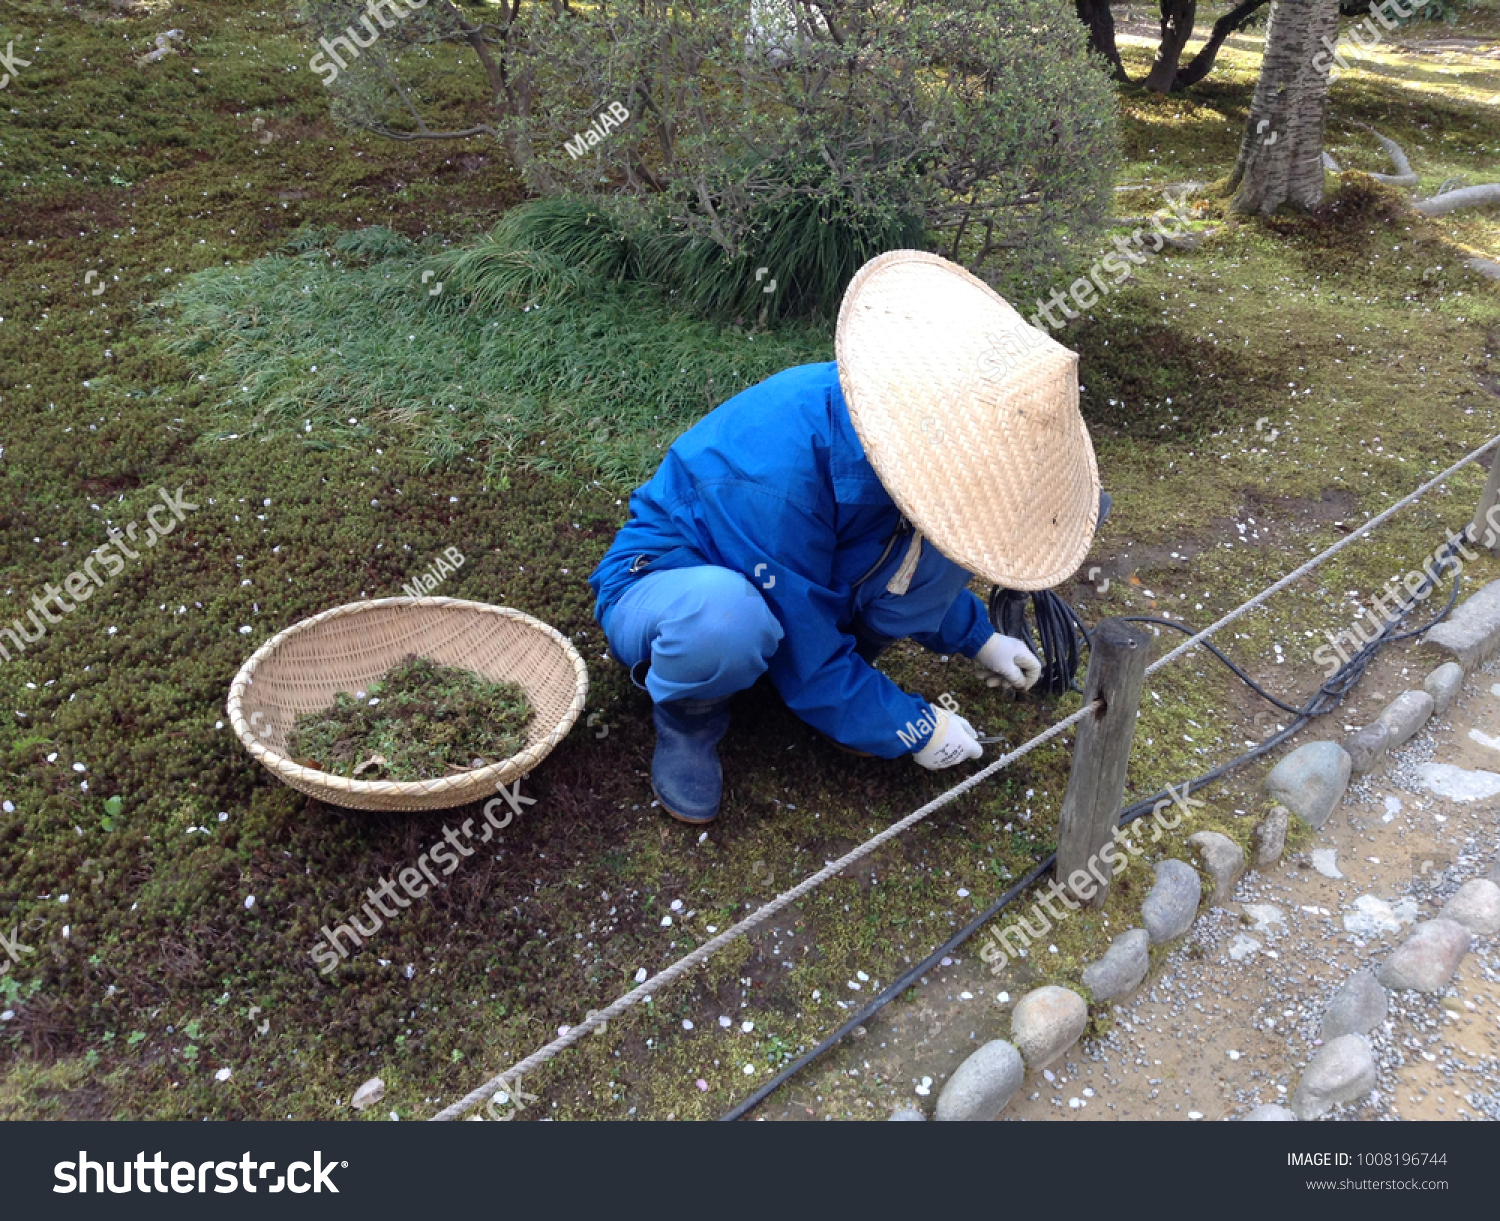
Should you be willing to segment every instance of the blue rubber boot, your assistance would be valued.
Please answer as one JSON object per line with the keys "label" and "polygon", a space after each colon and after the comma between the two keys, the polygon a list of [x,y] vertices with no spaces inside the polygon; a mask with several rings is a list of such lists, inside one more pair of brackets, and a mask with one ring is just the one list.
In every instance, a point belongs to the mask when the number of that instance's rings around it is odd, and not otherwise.
{"label": "blue rubber boot", "polygon": [[702,824],[712,821],[719,813],[722,791],[722,770],[716,749],[729,725],[728,700],[679,700],[652,705],[657,737],[651,772],[652,787],[667,814],[685,823]]}

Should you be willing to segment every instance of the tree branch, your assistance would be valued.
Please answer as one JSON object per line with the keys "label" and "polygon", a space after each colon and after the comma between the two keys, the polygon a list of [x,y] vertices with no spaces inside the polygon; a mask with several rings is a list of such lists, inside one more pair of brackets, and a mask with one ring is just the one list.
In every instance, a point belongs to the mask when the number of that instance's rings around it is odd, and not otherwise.
{"label": "tree branch", "polygon": [[1492,183],[1450,191],[1415,203],[1414,207],[1418,212],[1431,217],[1442,216],[1458,210],[1500,203],[1500,183]]}
{"label": "tree branch", "polygon": [[1377,181],[1390,185],[1407,187],[1416,186],[1420,178],[1412,168],[1400,145],[1393,140],[1383,135],[1367,124],[1349,119],[1351,125],[1368,131],[1375,136],[1390,157],[1397,172],[1393,175],[1374,173],[1368,175]]}
{"label": "tree branch", "polygon": [[419,131],[408,131],[389,128],[376,121],[367,121],[359,124],[363,129],[380,136],[398,141],[460,139],[483,135],[498,137],[498,130],[486,124],[478,124],[467,129],[450,131],[431,131],[424,126]]}
{"label": "tree branch", "polygon": [[1184,89],[1198,83],[1212,70],[1218,52],[1226,38],[1241,29],[1259,9],[1270,0],[1243,0],[1238,5],[1216,21],[1209,38],[1186,67],[1179,70],[1173,84],[1173,90]]}

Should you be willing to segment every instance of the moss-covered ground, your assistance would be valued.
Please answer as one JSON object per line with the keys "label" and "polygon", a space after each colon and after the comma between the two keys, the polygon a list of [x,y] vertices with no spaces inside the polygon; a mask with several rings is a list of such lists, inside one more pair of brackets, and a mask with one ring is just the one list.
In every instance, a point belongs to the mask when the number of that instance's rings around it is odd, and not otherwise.
{"label": "moss-covered ground", "polygon": [[[380,226],[420,244],[463,240],[522,197],[494,147],[386,143],[332,126],[304,34],[279,6],[155,4],[135,16],[19,0],[0,31],[31,62],[1,97],[0,627],[64,582],[111,530],[141,524],[164,488],[196,506],[78,605],[0,667],[0,929],[27,947],[0,977],[0,1115],[251,1119],[339,1116],[364,1078],[382,1076],[387,1099],[367,1117],[428,1115],[775,893],[944,789],[953,776],[839,753],[759,688],[741,697],[725,749],[726,813],[701,836],[651,809],[649,709],[603,649],[584,579],[622,519],[626,486],[589,470],[587,449],[555,471],[504,465],[462,449],[436,455],[400,415],[371,417],[354,397],[336,435],[267,427],[222,390],[212,344],[187,356],[168,350],[157,303],[195,272],[275,255],[304,225],[341,233]],[[1084,406],[1115,508],[1091,559],[1111,578],[1070,589],[1089,617],[1144,611],[1204,625],[1497,431],[1496,291],[1459,267],[1460,246],[1500,255],[1496,213],[1426,223],[1352,174],[1314,219],[1219,224],[1196,251],[1164,253],[1063,336],[1083,356]],[[310,957],[321,931],[360,910],[365,894],[478,809],[429,815],[346,813],[278,783],[236,742],[223,710],[230,679],[254,647],[291,622],[355,598],[393,595],[451,545],[468,559],[439,592],[522,608],[571,636],[591,665],[587,717],[521,788],[529,803],[490,852],[476,854],[326,975]],[[772,921],[774,926],[527,1078],[528,1115],[713,1117],[845,1018],[847,1008],[926,954],[1052,847],[1068,754],[1055,746],[1036,752]],[[1478,500],[1484,471],[1473,468],[1226,633],[1221,643],[1256,677],[1297,702],[1318,683],[1321,632],[1348,626],[1360,601],[1425,558]],[[1427,186],[1457,175],[1498,178],[1494,75],[1395,55],[1335,85],[1335,109],[1401,139]],[[1156,675],[1144,701],[1128,795],[1194,776],[1267,733],[1278,717],[1201,655]],[[1123,94],[1129,184],[1214,180],[1232,164],[1257,64],[1247,43],[1187,98]],[[985,729],[1022,742],[1077,700],[1004,701],[959,665],[901,646],[887,668],[905,687],[953,697]],[[1073,920],[1037,978],[1060,977],[1103,944],[1103,920]],[[1255,804],[1226,788],[1173,836],[1214,825],[1243,840]],[[1105,913],[1117,929],[1140,904],[1145,863],[1123,877]],[[1384,168],[1357,127],[1333,140],[1346,164]],[[182,52],[142,67],[135,60],[165,28],[183,29]],[[1487,557],[1466,567],[1466,583],[1500,575]],[[1155,191],[1140,191],[1121,212],[1159,207]]]}

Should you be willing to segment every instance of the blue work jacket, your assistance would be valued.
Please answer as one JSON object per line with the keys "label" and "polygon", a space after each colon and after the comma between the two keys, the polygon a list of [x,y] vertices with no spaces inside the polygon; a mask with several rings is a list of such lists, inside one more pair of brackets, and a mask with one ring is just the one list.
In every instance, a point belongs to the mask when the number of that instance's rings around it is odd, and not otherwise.
{"label": "blue work jacket", "polygon": [[[726,401],[676,440],[653,478],[632,494],[629,519],[590,578],[599,621],[633,579],[630,569],[639,556],[652,558],[651,571],[709,563],[739,572],[755,584],[786,634],[769,661],[769,676],[788,706],[808,724],[846,746],[888,759],[922,748],[931,723],[926,699],[906,692],[856,654],[849,628],[861,608],[883,592],[907,548],[899,545],[871,578],[854,587],[879,557],[901,518],[864,454],[841,391],[835,362],[788,368]],[[993,632],[981,600],[966,588],[952,603],[937,630],[912,637],[933,652],[974,657]]]}

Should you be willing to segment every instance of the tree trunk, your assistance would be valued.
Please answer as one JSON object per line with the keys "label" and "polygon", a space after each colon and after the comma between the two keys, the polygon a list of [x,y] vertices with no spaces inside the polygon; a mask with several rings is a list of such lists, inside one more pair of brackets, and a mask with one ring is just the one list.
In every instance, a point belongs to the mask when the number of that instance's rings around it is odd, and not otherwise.
{"label": "tree trunk", "polygon": [[1175,89],[1185,89],[1197,83],[1206,76],[1213,67],[1218,51],[1227,37],[1242,28],[1256,12],[1270,0],[1243,0],[1238,5],[1215,22],[1209,39],[1198,51],[1188,65],[1178,71],[1174,85]]}
{"label": "tree trunk", "polygon": [[1164,94],[1170,91],[1176,81],[1178,63],[1183,49],[1192,33],[1196,12],[1196,0],[1161,0],[1161,38],[1152,67],[1144,83],[1148,89]]}
{"label": "tree trunk", "polygon": [[1089,48],[1105,58],[1111,66],[1114,79],[1123,83],[1129,83],[1129,77],[1125,70],[1117,48],[1110,0],[1075,0],[1077,15],[1089,30]]}
{"label": "tree trunk", "polygon": [[1228,185],[1233,194],[1230,209],[1238,213],[1270,213],[1287,203],[1309,210],[1322,202],[1324,177],[1322,157],[1329,77],[1325,44],[1331,44],[1337,32],[1338,0],[1273,0],[1266,33],[1264,57],[1235,168]]}

